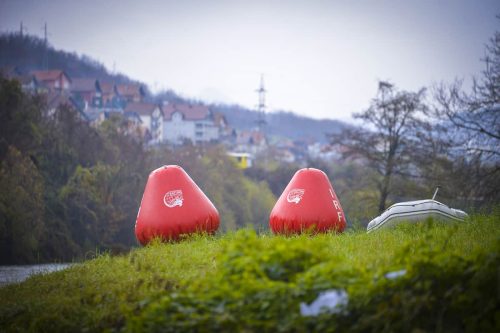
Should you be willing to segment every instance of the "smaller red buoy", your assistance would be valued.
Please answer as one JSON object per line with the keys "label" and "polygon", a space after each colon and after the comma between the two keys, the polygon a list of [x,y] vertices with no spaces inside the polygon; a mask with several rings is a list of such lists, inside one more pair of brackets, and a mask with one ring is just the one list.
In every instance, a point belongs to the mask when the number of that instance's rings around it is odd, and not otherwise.
{"label": "smaller red buoy", "polygon": [[138,240],[143,246],[155,237],[160,237],[165,240],[178,240],[180,235],[201,232],[214,233],[218,228],[220,220],[218,211],[209,199],[182,168],[176,165],[167,165],[155,170],[150,174],[144,191],[135,226],[135,233]]}
{"label": "smaller red buoy", "polygon": [[323,171],[312,168],[306,168],[297,171],[280,197],[272,210],[270,217],[270,227],[273,232],[279,234],[285,234],[300,233],[307,230],[314,232],[326,232],[330,230],[334,230],[341,233],[346,227],[346,220],[343,210],[332,186],[327,176]]}

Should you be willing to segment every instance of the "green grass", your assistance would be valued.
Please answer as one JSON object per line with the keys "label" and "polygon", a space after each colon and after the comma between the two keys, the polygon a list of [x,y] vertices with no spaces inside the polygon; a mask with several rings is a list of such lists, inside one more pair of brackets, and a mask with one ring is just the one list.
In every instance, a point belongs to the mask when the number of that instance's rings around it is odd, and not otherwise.
{"label": "green grass", "polygon": [[[217,236],[195,236],[178,243],[165,244],[156,243],[144,248],[135,249],[126,255],[115,257],[105,254],[63,271],[33,277],[22,283],[0,288],[0,331],[68,332],[73,331],[157,331],[166,332],[193,331],[301,332],[306,331],[409,331],[416,329],[431,331],[494,331],[500,329],[500,217],[497,213],[489,216],[475,216],[471,221],[459,224],[445,225],[430,222],[367,234],[363,231],[353,231],[338,235],[333,234],[280,237],[268,234],[260,235],[249,229]],[[349,296],[348,306],[332,314],[326,311],[315,317],[302,317],[298,308],[301,302],[311,303],[322,290],[343,289]],[[405,269],[406,274],[395,279],[385,278],[386,273]]]}

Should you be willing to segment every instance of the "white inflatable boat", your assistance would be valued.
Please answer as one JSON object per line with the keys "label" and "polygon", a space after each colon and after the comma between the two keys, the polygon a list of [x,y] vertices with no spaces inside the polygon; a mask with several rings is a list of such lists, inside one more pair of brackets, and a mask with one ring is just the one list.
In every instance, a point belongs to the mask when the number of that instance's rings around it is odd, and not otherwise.
{"label": "white inflatable boat", "polygon": [[451,208],[433,199],[437,193],[437,189],[432,199],[420,200],[397,203],[391,206],[379,216],[372,220],[367,227],[367,232],[383,228],[394,226],[403,222],[413,222],[424,221],[429,218],[444,221],[462,221],[469,216],[468,214],[461,210]]}

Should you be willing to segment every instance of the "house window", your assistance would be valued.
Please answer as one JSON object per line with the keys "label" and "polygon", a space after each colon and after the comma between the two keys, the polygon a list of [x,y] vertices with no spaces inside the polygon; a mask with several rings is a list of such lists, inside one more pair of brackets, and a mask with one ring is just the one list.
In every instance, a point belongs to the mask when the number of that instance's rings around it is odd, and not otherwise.
{"label": "house window", "polygon": [[199,131],[196,131],[195,135],[196,133],[196,137],[202,137],[203,136],[203,132]]}
{"label": "house window", "polygon": [[203,124],[199,123],[196,123],[196,128],[199,129],[203,128]]}

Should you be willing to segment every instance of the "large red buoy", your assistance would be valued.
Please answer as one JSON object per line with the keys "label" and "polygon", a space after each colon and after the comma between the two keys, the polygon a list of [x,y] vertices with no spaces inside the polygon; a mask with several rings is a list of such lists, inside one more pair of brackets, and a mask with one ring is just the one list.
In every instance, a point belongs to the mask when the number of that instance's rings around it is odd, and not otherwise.
{"label": "large red buoy", "polygon": [[345,229],[346,223],[345,216],[339,201],[327,176],[323,171],[312,168],[306,168],[297,171],[275,205],[270,216],[270,227],[274,233],[285,234],[300,233],[307,230],[313,232],[325,232],[331,230],[341,232]]}
{"label": "large red buoy", "polygon": [[135,226],[135,233],[138,240],[143,246],[155,237],[160,237],[165,240],[177,240],[180,235],[198,232],[214,233],[218,228],[220,221],[218,211],[209,199],[182,168],[176,165],[167,165],[153,171],[149,176],[139,210]]}

